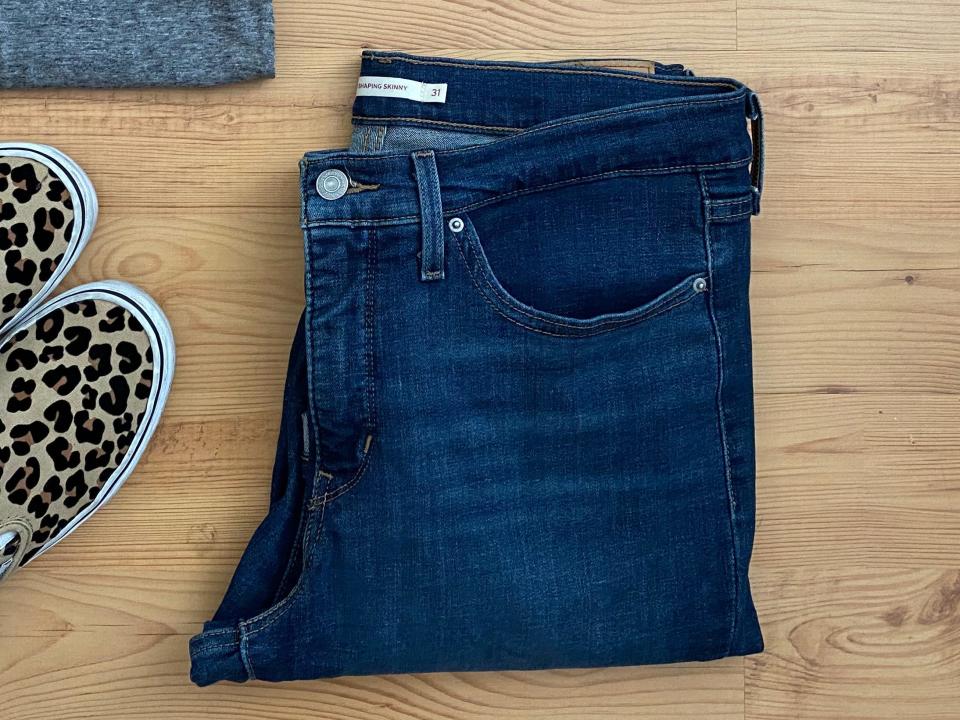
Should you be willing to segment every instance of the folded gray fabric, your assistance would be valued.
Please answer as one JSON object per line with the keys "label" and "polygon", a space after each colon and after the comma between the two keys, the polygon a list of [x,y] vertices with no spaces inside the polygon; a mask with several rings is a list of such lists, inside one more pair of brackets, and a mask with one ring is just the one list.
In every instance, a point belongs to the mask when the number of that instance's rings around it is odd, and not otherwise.
{"label": "folded gray fabric", "polygon": [[274,75],[274,32],[271,0],[29,0],[0,0],[0,88],[58,86],[104,87],[162,85],[210,85]]}

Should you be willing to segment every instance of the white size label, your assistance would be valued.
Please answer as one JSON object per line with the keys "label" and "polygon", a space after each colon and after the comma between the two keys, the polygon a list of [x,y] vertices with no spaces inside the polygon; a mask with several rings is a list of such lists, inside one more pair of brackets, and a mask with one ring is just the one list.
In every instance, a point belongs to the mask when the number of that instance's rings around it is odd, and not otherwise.
{"label": "white size label", "polygon": [[401,98],[426,103],[444,103],[446,99],[447,83],[431,84],[400,78],[375,76],[361,76],[358,81],[356,96],[367,96]]}

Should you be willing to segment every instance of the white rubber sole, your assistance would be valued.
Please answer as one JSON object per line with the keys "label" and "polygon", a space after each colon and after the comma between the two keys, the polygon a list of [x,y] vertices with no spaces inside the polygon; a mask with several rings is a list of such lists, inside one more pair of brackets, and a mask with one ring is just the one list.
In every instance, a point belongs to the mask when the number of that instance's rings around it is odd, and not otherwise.
{"label": "white rubber sole", "polygon": [[151,391],[144,413],[144,419],[133,439],[131,446],[118,467],[91,504],[73,518],[56,537],[50,540],[23,565],[25,566],[64,539],[101,507],[118,491],[138,463],[158,424],[172,384],[176,358],[175,345],[169,321],[154,300],[141,289],[131,284],[119,281],[99,281],[79,286],[62,294],[40,307],[34,308],[7,331],[14,334],[51,310],[82,300],[106,300],[124,308],[136,317],[149,337],[154,359],[154,373]]}
{"label": "white rubber sole", "polygon": [[[4,548],[7,543],[18,537],[18,532],[10,530],[10,531],[0,532],[0,549]],[[1,580],[6,573],[13,566],[16,556],[20,553],[15,553],[15,557],[12,557],[0,563],[0,578]]]}
{"label": "white rubber sole", "polygon": [[1,142],[0,147],[0,156],[21,157],[39,162],[49,167],[65,185],[73,200],[74,220],[73,231],[63,258],[54,273],[37,293],[19,311],[0,327],[0,338],[8,334],[10,328],[45,300],[56,288],[75,263],[81,251],[88,242],[96,224],[98,213],[98,202],[94,188],[87,175],[73,159],[51,146],[22,142]]}

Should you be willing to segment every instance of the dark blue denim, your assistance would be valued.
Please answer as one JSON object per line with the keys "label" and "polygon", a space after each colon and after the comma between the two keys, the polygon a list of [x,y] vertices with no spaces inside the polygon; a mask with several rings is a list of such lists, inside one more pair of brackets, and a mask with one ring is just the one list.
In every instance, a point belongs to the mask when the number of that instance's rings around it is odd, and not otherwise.
{"label": "dark blue denim", "polygon": [[[754,528],[754,430],[748,285],[750,217],[758,211],[763,163],[759,106],[751,90],[731,79],[696,78],[680,66],[659,65],[653,74],[575,65],[479,62],[367,52],[360,74],[448,84],[445,104],[365,95],[355,100],[353,148],[307,154],[302,164],[302,208],[306,261],[306,310],[293,343],[269,513],[252,538],[218,613],[191,642],[193,682],[283,680],[354,674],[603,666],[702,660],[758,652],[763,644],[747,578]],[[342,171],[347,193],[325,200],[315,187],[321,172]]]}

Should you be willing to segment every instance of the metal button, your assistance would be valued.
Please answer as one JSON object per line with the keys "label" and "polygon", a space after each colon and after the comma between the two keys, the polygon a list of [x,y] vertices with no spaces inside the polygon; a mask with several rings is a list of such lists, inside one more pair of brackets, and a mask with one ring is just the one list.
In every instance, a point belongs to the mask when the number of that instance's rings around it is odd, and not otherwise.
{"label": "metal button", "polygon": [[454,217],[449,221],[448,225],[451,231],[458,233],[464,229],[464,223],[462,219],[458,217]]}
{"label": "metal button", "polygon": [[349,183],[347,176],[343,171],[336,169],[327,169],[320,173],[316,182],[316,188],[319,195],[326,200],[335,200],[344,196],[348,188]]}
{"label": "metal button", "polygon": [[704,292],[707,288],[707,281],[703,277],[697,278],[693,281],[693,287],[694,291],[700,293]]}

